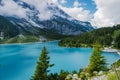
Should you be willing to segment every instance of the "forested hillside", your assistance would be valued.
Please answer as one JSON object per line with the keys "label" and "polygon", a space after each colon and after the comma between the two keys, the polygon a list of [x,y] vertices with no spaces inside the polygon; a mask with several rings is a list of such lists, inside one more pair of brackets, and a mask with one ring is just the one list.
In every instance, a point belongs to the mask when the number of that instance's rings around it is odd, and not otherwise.
{"label": "forested hillside", "polygon": [[60,47],[61,46],[70,47],[92,47],[92,44],[96,43],[94,42],[98,42],[102,45],[105,46],[109,46],[113,43],[114,43],[114,47],[119,48],[120,48],[120,44],[119,46],[120,42],[120,25],[117,25],[117,26],[102,28],[101,28],[94,30],[93,31],[81,34],[75,37],[71,37],[63,39],[59,42]]}
{"label": "forested hillside", "polygon": [[19,33],[19,28],[18,30],[17,26],[13,25],[10,21],[6,19],[2,16],[0,16],[0,32],[4,32],[4,37],[6,38],[10,38],[18,35]]}
{"label": "forested hillside", "polygon": [[[2,41],[0,38],[0,44],[5,43],[19,43],[30,42],[34,42],[39,41],[39,36],[43,36],[47,39],[50,40],[54,40],[64,38],[68,36],[64,35],[58,33],[51,29],[52,30],[45,29],[41,29],[37,27],[32,27],[28,28],[25,26],[23,27],[20,25],[19,24],[15,25],[10,21],[3,16],[0,15],[0,35],[2,31],[3,33],[4,38]],[[23,36],[20,36],[21,35]]]}

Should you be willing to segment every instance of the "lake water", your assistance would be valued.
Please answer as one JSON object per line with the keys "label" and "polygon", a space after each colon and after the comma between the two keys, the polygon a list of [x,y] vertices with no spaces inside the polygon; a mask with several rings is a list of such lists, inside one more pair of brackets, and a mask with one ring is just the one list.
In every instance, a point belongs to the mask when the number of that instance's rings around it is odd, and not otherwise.
{"label": "lake water", "polygon": [[[21,44],[16,44],[0,45],[0,80],[29,80],[33,74],[35,70],[36,66],[36,63],[39,57],[41,50],[43,46],[46,46],[48,51],[49,51],[49,56],[51,57],[50,61],[55,64],[55,66],[51,68],[51,72],[59,72],[61,69],[71,71],[76,70],[80,70],[78,69],[83,68],[87,66],[89,62],[89,60],[92,50],[92,48],[63,48],[58,46],[57,41],[55,42],[37,43]],[[109,65],[119,59],[120,57],[118,54],[114,53],[103,53],[103,54],[107,60],[108,65]]]}

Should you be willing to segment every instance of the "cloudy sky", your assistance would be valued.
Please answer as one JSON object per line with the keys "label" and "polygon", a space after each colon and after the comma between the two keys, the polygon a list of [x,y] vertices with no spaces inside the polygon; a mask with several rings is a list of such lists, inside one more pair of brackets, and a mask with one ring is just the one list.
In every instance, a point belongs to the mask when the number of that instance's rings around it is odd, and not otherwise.
{"label": "cloudy sky", "polygon": [[56,1],[60,4],[60,7],[70,15],[75,18],[79,20],[85,21],[89,21],[91,22],[93,26],[100,27],[112,26],[113,25],[120,24],[120,0],[53,0]]}
{"label": "cloudy sky", "polygon": [[[29,9],[25,9],[21,7],[13,1],[23,1],[33,5],[38,9],[42,11],[43,15],[41,13],[39,16],[44,19],[46,19],[51,15],[49,11],[47,12],[44,10],[44,6],[48,5],[46,3],[46,2],[50,2],[55,4],[59,6],[62,9],[68,14],[74,18],[81,21],[87,21],[91,22],[92,25],[99,28],[99,27],[103,27],[112,26],[118,24],[120,24],[120,0],[0,0],[0,15],[6,14],[7,15],[13,15],[13,14],[18,16],[25,17],[26,17],[25,13],[28,11],[30,11]],[[43,13],[47,13],[46,16],[42,16],[45,14]],[[48,14],[50,15],[47,15]]]}

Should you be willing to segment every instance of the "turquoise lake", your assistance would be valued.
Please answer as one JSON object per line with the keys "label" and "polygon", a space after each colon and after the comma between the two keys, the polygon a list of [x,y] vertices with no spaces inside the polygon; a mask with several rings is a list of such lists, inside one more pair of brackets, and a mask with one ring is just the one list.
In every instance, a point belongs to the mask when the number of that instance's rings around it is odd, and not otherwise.
{"label": "turquoise lake", "polygon": [[[51,63],[54,63],[55,65],[54,67],[50,68],[51,70],[51,72],[59,72],[61,69],[71,71],[76,70],[80,70],[78,69],[83,68],[87,66],[88,65],[90,56],[92,52],[92,48],[66,48],[60,47],[56,44],[58,43],[56,40],[55,42],[37,43],[20,44],[16,44],[0,45],[0,80],[29,80],[34,73],[36,67],[36,63],[40,55],[41,50],[43,46],[47,46],[46,47],[49,53]],[[107,60],[108,65],[109,65],[119,59],[120,57],[118,54],[114,53],[103,53],[103,54]]]}

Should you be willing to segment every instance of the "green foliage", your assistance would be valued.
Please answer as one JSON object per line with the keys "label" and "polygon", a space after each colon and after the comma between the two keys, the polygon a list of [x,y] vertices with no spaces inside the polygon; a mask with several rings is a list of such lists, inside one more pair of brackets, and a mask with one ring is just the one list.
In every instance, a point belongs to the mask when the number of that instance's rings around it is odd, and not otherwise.
{"label": "green foliage", "polygon": [[51,73],[48,77],[48,80],[60,80],[58,79],[59,77],[58,73],[53,73],[55,74]]}
{"label": "green foliage", "polygon": [[37,63],[36,71],[35,72],[33,78],[32,76],[32,80],[48,80],[48,72],[50,72],[50,70],[48,70],[48,68],[53,66],[53,64],[50,64],[50,60],[49,62],[50,56],[49,58],[47,50],[44,46],[41,53],[41,55],[38,62]]}
{"label": "green foliage", "polygon": [[101,45],[106,46],[110,46],[112,41],[115,39],[116,38],[116,40],[115,41],[117,49],[119,46],[120,45],[118,45],[120,40],[118,39],[120,39],[118,35],[117,37],[117,39],[116,36],[116,34],[117,36],[119,32],[120,28],[120,25],[118,25],[113,27],[102,28],[96,29],[90,32],[84,33],[81,34],[75,37],[71,37],[63,39],[59,42],[59,46],[72,47],[92,47],[95,42],[98,41]]}
{"label": "green foliage", "polygon": [[117,37],[116,35],[114,47],[120,49],[120,33]]}
{"label": "green foliage", "polygon": [[53,73],[49,74],[48,79],[49,80],[65,80],[67,76],[69,73],[68,71],[61,70],[59,74],[57,73]]}
{"label": "green foliage", "polygon": [[1,44],[4,43],[19,43],[32,42],[39,41],[39,38],[33,35],[24,35],[26,36],[22,35],[23,36],[18,35],[18,36],[8,39],[5,39],[0,42]]}
{"label": "green foliage", "polygon": [[67,71],[61,70],[59,75],[58,80],[65,80],[66,76],[70,73]]}
{"label": "green foliage", "polygon": [[115,30],[113,36],[114,39],[120,34],[120,30]]}
{"label": "green foliage", "polygon": [[41,29],[37,28],[38,31],[39,29],[39,35],[42,35],[46,38],[52,40],[57,40],[62,39],[70,36],[68,35],[64,35],[60,34],[57,32],[53,31],[53,29]]}
{"label": "green foliage", "polygon": [[0,16],[0,33],[1,31],[4,32],[4,37],[6,38],[10,38],[15,36],[19,34],[19,28],[18,30],[17,26],[14,25],[8,20],[2,16]]}
{"label": "green foliage", "polygon": [[76,70],[74,70],[73,69],[72,74],[78,74]]}
{"label": "green foliage", "polygon": [[101,51],[100,50],[101,46],[99,44],[95,44],[94,47],[93,52],[90,58],[90,62],[87,69],[90,76],[93,76],[95,71],[97,72],[102,71],[106,71],[107,69],[106,65],[106,61],[104,57],[104,56],[101,55]]}
{"label": "green foliage", "polygon": [[88,76],[87,78],[88,75],[86,74],[87,72],[87,70],[85,69],[80,69],[80,70],[78,74],[81,79],[82,80],[88,80]]}
{"label": "green foliage", "polygon": [[[118,80],[116,74],[114,73],[111,73],[107,74],[107,80]],[[117,72],[119,76],[120,79],[120,71],[118,70]]]}
{"label": "green foliage", "polygon": [[111,65],[111,68],[112,72],[109,72],[107,75],[107,80],[119,80],[120,78],[120,69],[119,71],[120,63],[120,59],[118,60]]}
{"label": "green foliage", "polygon": [[88,80],[85,74],[83,73],[81,73],[80,76],[81,80]]}
{"label": "green foliage", "polygon": [[113,64],[116,68],[120,67],[120,59],[118,60],[111,65],[111,69],[112,68],[114,67],[112,66]]}
{"label": "green foliage", "polygon": [[107,79],[108,80],[117,80],[116,77],[116,75],[112,73],[110,73],[106,76],[108,76]]}
{"label": "green foliage", "polygon": [[[50,40],[54,40],[58,39],[56,40],[61,39],[67,37],[68,37],[68,36],[60,34],[55,30],[53,29],[55,28],[51,29],[40,29],[42,28],[34,27],[34,26],[30,28],[27,26],[22,26],[18,24],[15,25],[8,20],[6,20],[8,19],[2,16],[0,16],[0,32],[4,32],[4,38],[5,38],[4,40],[0,40],[0,43],[17,43],[30,42],[34,42],[39,41],[38,38],[40,35],[45,37],[46,39]],[[24,39],[17,36],[21,34],[23,35],[27,38],[25,39]]]}

